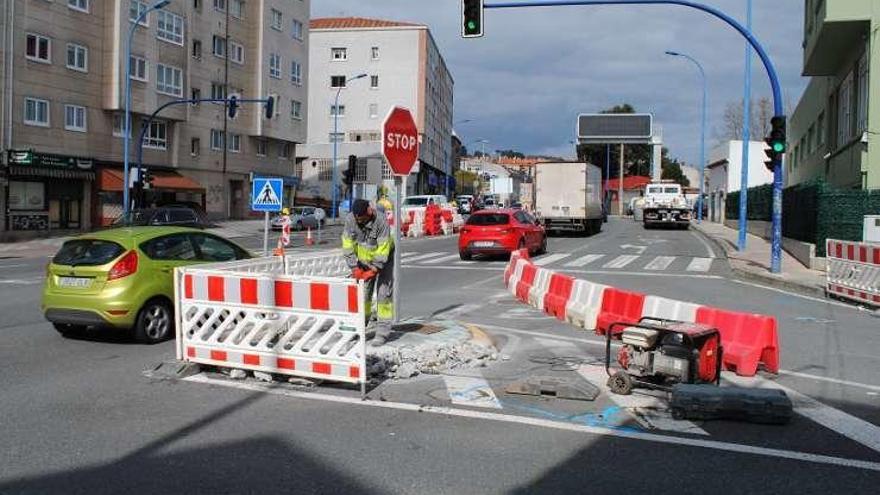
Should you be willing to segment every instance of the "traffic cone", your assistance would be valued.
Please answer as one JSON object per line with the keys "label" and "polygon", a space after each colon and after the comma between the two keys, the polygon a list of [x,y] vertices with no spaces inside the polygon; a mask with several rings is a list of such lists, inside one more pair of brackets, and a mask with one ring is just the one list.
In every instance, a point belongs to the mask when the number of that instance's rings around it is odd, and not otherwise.
{"label": "traffic cone", "polygon": [[309,227],[308,227],[306,240],[305,241],[306,246],[310,246],[314,245],[314,242],[312,236],[311,228]]}

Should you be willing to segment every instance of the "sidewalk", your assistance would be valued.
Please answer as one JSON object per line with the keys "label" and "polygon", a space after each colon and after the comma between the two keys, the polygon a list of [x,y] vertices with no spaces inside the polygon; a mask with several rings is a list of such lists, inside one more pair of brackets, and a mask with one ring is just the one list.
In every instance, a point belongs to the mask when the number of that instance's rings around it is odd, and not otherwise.
{"label": "sidewalk", "polygon": [[782,274],[770,273],[771,243],[764,239],[748,234],[746,251],[741,252],[737,250],[738,232],[721,224],[704,221],[702,224],[692,223],[693,228],[711,240],[725,252],[734,273],[746,279],[779,288],[825,298],[825,272],[808,269],[793,257],[783,250]]}

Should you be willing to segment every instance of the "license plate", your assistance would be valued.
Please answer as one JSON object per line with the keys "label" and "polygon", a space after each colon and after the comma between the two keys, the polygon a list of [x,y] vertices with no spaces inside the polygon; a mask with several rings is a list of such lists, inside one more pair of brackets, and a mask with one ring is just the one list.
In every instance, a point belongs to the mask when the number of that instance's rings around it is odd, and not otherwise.
{"label": "license plate", "polygon": [[69,288],[85,288],[89,287],[92,283],[92,278],[72,277],[60,277],[58,283],[59,286]]}
{"label": "license plate", "polygon": [[474,242],[474,247],[481,248],[487,248],[492,247],[496,244],[495,243],[490,241],[482,241],[478,242]]}

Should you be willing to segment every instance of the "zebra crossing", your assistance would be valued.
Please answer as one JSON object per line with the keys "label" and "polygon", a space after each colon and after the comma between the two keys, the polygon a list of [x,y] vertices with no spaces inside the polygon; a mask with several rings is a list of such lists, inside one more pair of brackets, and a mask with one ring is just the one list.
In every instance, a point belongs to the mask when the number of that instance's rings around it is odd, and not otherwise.
{"label": "zebra crossing", "polygon": [[[697,274],[710,272],[714,266],[715,258],[679,256],[594,254],[554,253],[533,258],[535,265],[547,268],[551,267],[563,270],[643,270],[647,272],[664,272],[673,271]],[[497,266],[507,262],[502,259],[493,259],[486,261],[461,261],[459,255],[439,251],[437,252],[409,252],[401,254],[402,264],[410,266],[424,266],[440,268],[451,266],[456,267],[480,265]]]}

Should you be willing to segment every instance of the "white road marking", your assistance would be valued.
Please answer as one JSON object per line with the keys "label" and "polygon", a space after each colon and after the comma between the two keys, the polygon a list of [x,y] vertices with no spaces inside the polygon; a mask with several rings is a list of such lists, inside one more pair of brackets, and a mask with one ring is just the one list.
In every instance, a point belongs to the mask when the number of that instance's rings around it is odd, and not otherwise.
{"label": "white road marking", "polygon": [[454,255],[449,255],[438,258],[432,259],[423,263],[427,265],[436,264],[440,264],[448,262],[454,260],[460,260],[460,254],[452,254]]}
{"label": "white road marking", "polygon": [[558,253],[536,259],[534,262],[535,265],[540,266],[546,266],[557,261],[564,259],[572,255],[569,253]]}
{"label": "white road marking", "polygon": [[686,270],[690,272],[708,272],[711,268],[712,264],[714,260],[711,258],[693,258]]}
{"label": "white road marking", "polygon": [[758,288],[783,294],[793,297],[801,298],[807,300],[828,304],[852,310],[858,312],[864,311],[858,306],[848,304],[830,299],[826,299],[795,293],[776,288],[750,282],[733,279],[732,278],[728,281],[738,284]]}
{"label": "white road marking", "polygon": [[819,381],[823,381],[843,385],[875,391],[880,391],[880,386],[873,385],[830,377],[827,377],[786,370],[780,370],[778,374]]}
{"label": "white road marking", "polygon": [[647,265],[645,266],[645,270],[654,271],[661,271],[665,270],[675,261],[676,257],[672,256],[658,256]]}
{"label": "white road marking", "polygon": [[587,265],[604,257],[604,255],[598,254],[591,254],[576,259],[564,265],[567,267],[582,267]]}
{"label": "white road marking", "polygon": [[443,379],[445,383],[449,397],[452,403],[462,405],[495,409],[503,409],[491,387],[486,380],[481,377],[472,377],[444,375]]}
{"label": "white road marking", "polygon": [[875,451],[880,453],[880,426],[875,425],[840,410],[824,404],[815,399],[783,385],[760,378],[745,378],[734,375],[728,375],[723,378],[728,381],[742,387],[753,387],[776,388],[784,391],[793,402],[795,412],[837,433],[863,445]]}
{"label": "white road marking", "polygon": [[9,268],[15,268],[24,267],[28,265],[20,264],[11,264],[9,265],[0,265],[0,269]]}
{"label": "white road marking", "polygon": [[636,255],[621,255],[602,266],[606,268],[616,269],[623,268],[635,261],[640,257]]}
{"label": "white road marking", "polygon": [[704,239],[702,235],[691,231],[691,233],[706,249],[708,253],[708,257],[712,259],[716,258],[714,251],[709,243]]}
{"label": "white road marking", "polygon": [[478,263],[477,261],[462,261],[464,260],[453,263],[456,265],[462,266],[467,265],[472,265]]}
{"label": "white road marking", "polygon": [[422,254],[418,252],[407,252],[405,253],[401,253],[401,258],[404,259],[410,258],[417,255]]}
{"label": "white road marking", "polygon": [[408,263],[416,261],[420,261],[442,256],[449,254],[445,252],[431,252],[433,253],[428,253],[408,258],[404,261]]}
{"label": "white road marking", "polygon": [[182,379],[186,382],[232,388],[294,398],[343,404],[354,407],[371,407],[437,415],[486,420],[528,426],[550,428],[556,430],[690,447],[703,448],[740,454],[760,456],[867,470],[880,472],[880,463],[794,451],[783,450],[710,440],[701,438],[669,436],[660,434],[584,425],[569,422],[452,407],[442,407],[387,401],[363,400],[359,397],[339,396],[281,388],[270,384],[235,382],[223,379],[211,378],[201,374]]}
{"label": "white road marking", "polygon": [[42,283],[43,279],[24,280],[18,279],[10,279],[6,280],[0,280],[0,285],[37,285]]}

